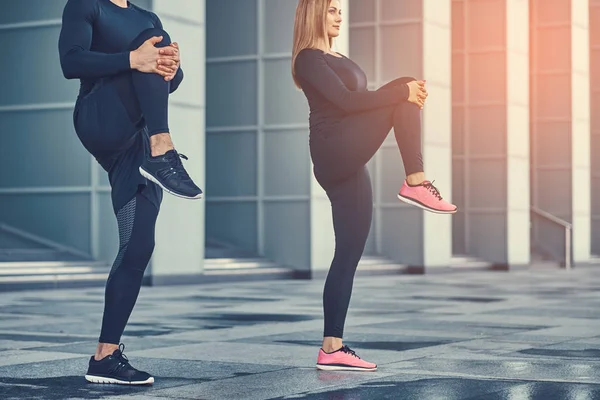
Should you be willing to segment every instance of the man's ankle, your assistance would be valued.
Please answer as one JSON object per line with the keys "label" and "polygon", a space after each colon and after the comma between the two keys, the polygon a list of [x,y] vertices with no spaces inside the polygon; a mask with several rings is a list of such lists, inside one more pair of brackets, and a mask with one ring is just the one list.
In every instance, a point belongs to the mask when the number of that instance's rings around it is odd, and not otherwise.
{"label": "man's ankle", "polygon": [[154,157],[158,157],[164,155],[167,151],[174,150],[174,147],[172,146],[154,146],[156,147],[151,147],[151,156]]}
{"label": "man's ankle", "polygon": [[151,153],[152,157],[155,157],[163,155],[168,151],[174,149],[174,146],[172,142],[171,137],[169,133],[158,133],[150,136],[150,143]]}
{"label": "man's ankle", "polygon": [[98,361],[112,354],[114,354],[112,353],[120,347],[117,345],[112,344],[100,343],[98,346],[94,356],[94,360]]}

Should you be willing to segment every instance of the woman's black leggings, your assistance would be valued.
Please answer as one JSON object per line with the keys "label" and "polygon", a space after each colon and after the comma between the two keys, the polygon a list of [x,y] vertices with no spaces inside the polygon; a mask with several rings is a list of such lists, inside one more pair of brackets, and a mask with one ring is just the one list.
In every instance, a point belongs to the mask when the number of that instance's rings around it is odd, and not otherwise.
{"label": "woman's black leggings", "polygon": [[[157,133],[168,132],[167,114],[170,85],[162,76],[152,73],[143,73],[134,70],[116,76],[100,79],[88,93],[80,96],[75,107],[74,118],[75,129],[82,143],[108,173],[110,183],[113,207],[118,223],[120,241],[118,254],[113,265],[106,285],[104,314],[99,342],[118,344],[137,299],[144,274],[154,248],[155,225],[162,198],[162,191],[158,186],[142,177],[138,169],[150,151],[149,136]],[[170,44],[169,34],[160,29],[148,29],[141,33],[131,44],[130,50],[135,50],[145,41],[154,36],[163,36],[163,40],[155,46],[162,47]]]}
{"label": "woman's black leggings", "polygon": [[[406,175],[424,171],[421,150],[421,120],[419,107],[411,103],[401,102],[394,106],[353,114],[343,118],[336,129],[311,136],[311,154],[316,178],[325,190],[331,202],[335,235],[335,254],[326,281],[323,295],[324,315],[324,336],[342,338],[355,272],[363,252],[371,225],[373,204],[371,182],[366,165],[383,143],[392,128],[403,160]],[[388,83],[385,87],[406,83],[415,80],[414,78],[401,78]]]}

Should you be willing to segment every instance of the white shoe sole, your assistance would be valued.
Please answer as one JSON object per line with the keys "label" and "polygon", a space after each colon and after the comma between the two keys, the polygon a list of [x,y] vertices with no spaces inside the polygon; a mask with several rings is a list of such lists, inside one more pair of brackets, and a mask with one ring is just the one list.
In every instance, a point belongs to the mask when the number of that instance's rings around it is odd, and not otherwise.
{"label": "white shoe sole", "polygon": [[140,166],[139,168],[139,172],[140,172],[142,176],[158,185],[163,190],[170,194],[181,198],[194,200],[197,199],[201,199],[203,195],[203,193],[200,194],[194,197],[183,196],[183,195],[173,192],[164,186],[156,179],[150,174],[147,172]]}
{"label": "white shoe sole", "polygon": [[438,214],[455,214],[457,211],[457,209],[450,211],[448,211],[438,210],[427,207],[420,203],[410,199],[406,197],[404,197],[399,194],[397,196],[399,200],[405,203],[415,206],[424,210],[427,211]]}
{"label": "white shoe sole", "polygon": [[144,381],[128,382],[130,381],[122,381],[117,379],[102,377],[91,375],[85,375],[85,379],[90,383],[105,384],[109,384],[132,385],[143,385],[150,384],[154,383],[154,379],[155,378],[151,377]]}
{"label": "white shoe sole", "polygon": [[343,366],[327,365],[317,364],[316,367],[317,369],[325,371],[350,371],[369,372],[373,372],[377,370],[377,367],[373,368],[352,367],[350,366]]}

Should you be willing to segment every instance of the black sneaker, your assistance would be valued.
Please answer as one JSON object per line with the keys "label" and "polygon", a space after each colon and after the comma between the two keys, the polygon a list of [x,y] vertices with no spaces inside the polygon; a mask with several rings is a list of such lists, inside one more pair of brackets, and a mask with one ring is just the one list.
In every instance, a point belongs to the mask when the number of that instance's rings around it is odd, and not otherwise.
{"label": "black sneaker", "polygon": [[89,382],[94,383],[111,384],[134,385],[139,385],[152,384],[155,380],[150,374],[136,369],[131,366],[127,358],[123,353],[124,345],[120,344],[118,349],[114,351],[112,355],[107,356],[101,360],[96,361],[93,355],[90,360],[88,371],[84,378]]}
{"label": "black sneaker", "polygon": [[201,189],[194,183],[183,166],[181,158],[188,160],[186,156],[178,153],[174,150],[169,150],[163,155],[155,157],[150,156],[145,158],[144,162],[139,168],[140,173],[147,179],[151,180],[167,192],[179,197],[190,199],[200,199],[203,193]]}

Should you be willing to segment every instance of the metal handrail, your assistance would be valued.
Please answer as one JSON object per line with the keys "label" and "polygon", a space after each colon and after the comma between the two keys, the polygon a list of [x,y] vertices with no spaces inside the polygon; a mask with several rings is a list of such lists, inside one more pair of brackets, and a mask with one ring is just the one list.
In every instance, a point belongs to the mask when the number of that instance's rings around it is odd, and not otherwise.
{"label": "metal handrail", "polygon": [[572,239],[571,241],[572,233],[572,224],[547,212],[535,207],[531,207],[531,211],[541,217],[549,221],[559,225],[565,228],[565,269],[570,270],[571,268],[571,253]]}
{"label": "metal handrail", "polygon": [[0,222],[0,230],[19,237],[23,239],[28,240],[40,245],[48,247],[54,250],[66,252],[76,256],[81,257],[87,259],[91,259],[93,258],[90,254],[69,246],[64,245],[42,237],[30,233],[14,227]]}

